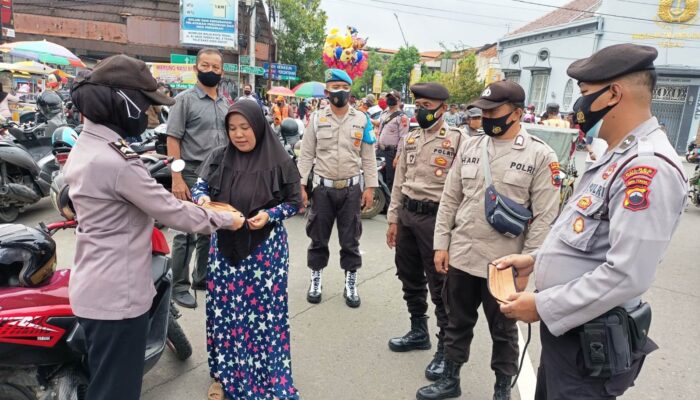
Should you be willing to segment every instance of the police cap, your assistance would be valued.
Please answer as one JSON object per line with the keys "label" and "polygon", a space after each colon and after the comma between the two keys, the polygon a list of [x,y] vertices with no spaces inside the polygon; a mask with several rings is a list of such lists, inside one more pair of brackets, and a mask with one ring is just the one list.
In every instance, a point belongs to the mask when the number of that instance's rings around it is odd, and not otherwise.
{"label": "police cap", "polygon": [[577,60],[569,66],[567,73],[570,77],[581,82],[587,82],[591,83],[608,81],[621,76],[640,71],[650,70],[654,70],[654,60],[658,57],[658,52],[654,47],[648,46],[625,43],[611,46],[605,48],[584,59]]}
{"label": "police cap", "polygon": [[470,118],[481,118],[482,116],[482,110],[476,107],[471,107],[473,108],[468,109],[467,113],[467,117]]}
{"label": "police cap", "polygon": [[386,93],[386,97],[390,96],[395,98],[399,100],[401,100],[401,94],[396,90],[393,89]]}
{"label": "police cap", "polygon": [[448,99],[450,95],[447,89],[443,85],[436,83],[419,83],[411,86],[410,89],[416,99],[425,99],[438,100],[443,101]]}
{"label": "police cap", "polygon": [[525,100],[525,93],[522,87],[518,84],[511,81],[504,80],[492,83],[483,91],[479,99],[471,103],[468,107],[470,109],[475,107],[484,110],[490,110],[498,107],[504,104],[523,104]]}

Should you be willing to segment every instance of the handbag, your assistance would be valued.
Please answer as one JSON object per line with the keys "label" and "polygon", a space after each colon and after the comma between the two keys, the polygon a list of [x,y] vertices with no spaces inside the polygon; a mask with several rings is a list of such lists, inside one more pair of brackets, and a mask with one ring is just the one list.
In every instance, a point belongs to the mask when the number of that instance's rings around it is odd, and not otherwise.
{"label": "handbag", "polygon": [[485,213],[486,219],[495,230],[504,235],[511,238],[515,238],[521,235],[524,231],[533,217],[532,213],[529,209],[507,197],[498,193],[493,183],[490,168],[490,162],[488,156],[488,147],[489,139],[485,138],[482,142],[482,157],[484,169],[484,177],[486,186],[485,195]]}

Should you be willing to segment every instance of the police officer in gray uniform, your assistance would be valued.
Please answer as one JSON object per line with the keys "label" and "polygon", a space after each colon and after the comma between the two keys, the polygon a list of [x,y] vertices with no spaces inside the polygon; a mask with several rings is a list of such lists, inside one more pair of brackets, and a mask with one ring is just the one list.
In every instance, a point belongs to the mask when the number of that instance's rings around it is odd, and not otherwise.
{"label": "police officer in gray uniform", "polygon": [[219,228],[228,227],[240,228],[244,222],[243,216],[209,211],[186,202],[179,201],[152,178],[138,156],[124,142],[123,137],[140,135],[147,127],[147,109],[153,105],[172,105],[174,100],[156,91],[157,83],[144,62],[120,54],[101,61],[89,77],[71,91],[72,100],[86,119],[84,128],[65,166],[65,176],[80,225],[76,232],[76,250],[69,291],[71,307],[84,331],[88,352],[87,360],[90,376],[86,400],[136,400],[140,398],[149,311],[155,294],[151,268],[151,246],[154,217],[161,223],[182,231],[209,234]]}
{"label": "police officer in gray uniform", "polygon": [[578,81],[583,97],[575,104],[576,118],[584,132],[595,132],[608,143],[608,151],[584,173],[577,188],[540,249],[529,255],[509,256],[496,261],[501,269],[511,265],[517,268],[520,288],[525,288],[526,276],[534,270],[536,293],[517,292],[501,309],[508,317],[528,322],[540,321],[542,351],[537,383],[536,400],[581,399],[614,399],[631,386],[639,373],[645,356],[658,347],[646,336],[651,318],[649,305],[639,297],[650,288],[659,264],[677,227],[686,202],[687,186],[677,154],[651,112],[652,93],[656,80],[653,62],[658,55],[654,47],[624,44],[605,48],[586,59],[573,62],[567,73]]}

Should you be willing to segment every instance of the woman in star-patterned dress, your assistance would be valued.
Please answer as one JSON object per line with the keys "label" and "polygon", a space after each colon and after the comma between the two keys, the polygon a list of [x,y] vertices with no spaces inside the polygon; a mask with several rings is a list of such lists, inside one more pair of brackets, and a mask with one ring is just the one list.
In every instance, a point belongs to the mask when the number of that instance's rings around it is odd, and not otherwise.
{"label": "woman in star-patterned dress", "polygon": [[289,255],[286,230],[282,221],[295,215],[301,206],[300,177],[295,165],[272,132],[257,104],[253,102],[241,101],[232,106],[225,119],[231,143],[214,151],[198,170],[200,178],[192,191],[193,200],[200,205],[210,201],[229,203],[248,217],[247,226],[238,231],[221,230],[212,235],[207,280],[206,330],[210,374],[220,386],[227,399],[238,400],[278,399],[283,400],[299,399],[299,395],[292,382],[287,297],[287,282]]}

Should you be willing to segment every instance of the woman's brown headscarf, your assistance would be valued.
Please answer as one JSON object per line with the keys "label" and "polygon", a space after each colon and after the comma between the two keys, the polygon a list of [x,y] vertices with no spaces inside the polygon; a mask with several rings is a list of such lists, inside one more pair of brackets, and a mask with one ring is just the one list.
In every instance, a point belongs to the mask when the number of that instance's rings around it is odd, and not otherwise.
{"label": "woman's brown headscarf", "polygon": [[[258,104],[251,101],[239,101],[230,108],[225,118],[226,130],[228,132],[228,120],[232,114],[240,114],[248,121],[255,134],[256,142],[255,148],[249,152],[241,152],[229,141],[227,145],[215,150],[197,171],[199,176],[208,182],[212,201],[228,203],[240,211],[248,218],[254,216],[258,211],[274,207],[283,203],[289,203],[297,207],[302,207],[300,180],[300,175],[294,162],[289,156],[267,122]],[[269,224],[262,229],[251,231],[244,227],[237,231],[221,230],[217,232],[219,250],[235,264],[244,259],[261,243],[268,238],[273,226]]]}

